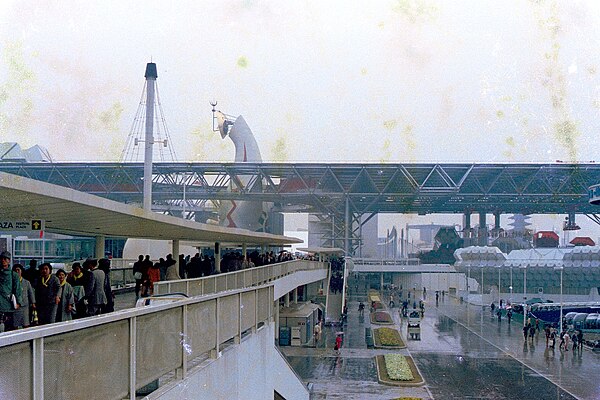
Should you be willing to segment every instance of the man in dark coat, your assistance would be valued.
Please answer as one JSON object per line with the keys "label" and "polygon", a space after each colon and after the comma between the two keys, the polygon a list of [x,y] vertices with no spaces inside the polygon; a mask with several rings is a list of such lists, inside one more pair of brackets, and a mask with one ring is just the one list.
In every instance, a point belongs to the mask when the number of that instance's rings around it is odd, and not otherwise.
{"label": "man in dark coat", "polygon": [[[14,326],[13,322],[14,312],[19,308],[22,301],[22,290],[19,275],[10,269],[11,254],[7,251],[0,252],[0,262],[1,266],[0,271],[0,323],[3,322],[5,331],[13,330]],[[16,306],[11,299],[12,294],[15,296]]]}

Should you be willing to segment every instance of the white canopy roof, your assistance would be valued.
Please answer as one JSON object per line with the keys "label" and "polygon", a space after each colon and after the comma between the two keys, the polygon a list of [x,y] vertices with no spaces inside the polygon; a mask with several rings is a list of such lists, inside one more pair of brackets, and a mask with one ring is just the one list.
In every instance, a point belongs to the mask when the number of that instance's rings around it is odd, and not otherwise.
{"label": "white canopy roof", "polygon": [[45,220],[46,230],[50,232],[96,236],[102,235],[116,237],[157,239],[170,240],[174,239],[198,242],[218,242],[236,244],[273,244],[280,245],[303,242],[299,239],[278,235],[253,232],[243,229],[214,226],[156,213],[132,206],[67,188],[14,175],[0,172],[0,201],[3,219],[12,220],[21,220],[40,219]]}

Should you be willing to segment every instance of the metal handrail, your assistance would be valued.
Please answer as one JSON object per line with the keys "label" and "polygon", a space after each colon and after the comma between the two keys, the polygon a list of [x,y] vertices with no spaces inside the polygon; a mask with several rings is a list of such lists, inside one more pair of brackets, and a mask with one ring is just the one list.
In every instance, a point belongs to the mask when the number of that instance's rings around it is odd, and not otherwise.
{"label": "metal handrail", "polygon": [[292,260],[284,262],[225,273],[198,278],[183,279],[177,280],[154,282],[154,294],[160,294],[178,292],[184,293],[189,296],[198,296],[217,292],[220,290],[232,290],[266,284],[266,283],[298,271],[309,270],[328,269],[328,264],[324,262],[313,261],[309,260]]}

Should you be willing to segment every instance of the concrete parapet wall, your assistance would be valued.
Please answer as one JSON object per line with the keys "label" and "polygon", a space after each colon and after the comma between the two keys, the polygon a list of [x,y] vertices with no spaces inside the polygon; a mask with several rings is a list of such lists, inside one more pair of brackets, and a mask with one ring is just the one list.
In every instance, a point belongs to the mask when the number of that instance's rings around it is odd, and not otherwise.
{"label": "concrete parapet wall", "polygon": [[243,340],[240,344],[232,346],[222,352],[218,358],[209,360],[189,371],[187,376],[184,380],[170,386],[168,385],[151,394],[148,399],[172,400],[189,399],[232,399],[257,400],[272,399],[275,390],[288,400],[309,400],[309,393],[307,389],[274,346],[274,324],[270,323]]}

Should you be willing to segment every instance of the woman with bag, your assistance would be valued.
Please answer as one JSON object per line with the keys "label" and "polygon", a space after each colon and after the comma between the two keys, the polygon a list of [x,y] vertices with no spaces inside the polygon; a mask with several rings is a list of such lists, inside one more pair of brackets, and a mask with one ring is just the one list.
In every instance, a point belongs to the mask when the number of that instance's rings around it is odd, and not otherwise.
{"label": "woman with bag", "polygon": [[9,331],[14,329],[13,318],[14,320],[14,312],[19,309],[21,302],[22,289],[18,274],[10,269],[11,254],[7,251],[2,251],[0,255],[0,332],[5,331]]}
{"label": "woman with bag", "polygon": [[19,309],[14,312],[14,317],[13,324],[15,328],[26,328],[30,326],[30,306],[34,311],[36,307],[34,290],[29,281],[22,277],[23,267],[20,263],[13,266],[13,271],[17,273],[19,277],[22,289],[21,300],[21,305]]}

